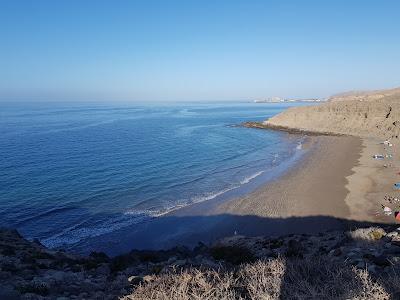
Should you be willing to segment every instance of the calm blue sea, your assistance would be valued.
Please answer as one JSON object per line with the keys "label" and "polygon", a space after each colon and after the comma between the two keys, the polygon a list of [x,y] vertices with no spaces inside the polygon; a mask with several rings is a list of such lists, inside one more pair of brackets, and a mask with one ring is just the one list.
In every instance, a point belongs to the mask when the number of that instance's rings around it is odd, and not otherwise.
{"label": "calm blue sea", "polygon": [[219,103],[208,104],[154,104],[150,105],[126,104],[3,104],[0,109],[0,225],[16,228],[27,238],[37,238],[50,248],[77,243],[89,238],[112,232],[128,226],[138,226],[172,210],[198,202],[211,200],[229,191],[240,189],[262,174],[267,174],[273,167],[283,163],[293,156],[299,141],[295,139],[290,139],[283,133],[232,126],[248,120],[263,120],[287,108],[287,104]]}

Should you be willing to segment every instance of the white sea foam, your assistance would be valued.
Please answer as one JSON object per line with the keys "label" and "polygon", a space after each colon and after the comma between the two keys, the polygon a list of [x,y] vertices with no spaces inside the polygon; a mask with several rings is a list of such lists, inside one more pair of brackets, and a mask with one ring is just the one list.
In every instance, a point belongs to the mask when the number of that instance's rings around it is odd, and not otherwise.
{"label": "white sea foam", "polygon": [[272,160],[272,164],[273,164],[278,160],[279,156],[279,154],[275,153],[274,155],[274,159]]}
{"label": "white sea foam", "polygon": [[[146,210],[145,212],[148,216],[153,217],[159,217],[167,214],[171,212],[190,205],[203,202],[214,199],[217,197],[222,195],[230,191],[238,188],[242,185],[249,183],[252,180],[264,173],[266,171],[260,171],[256,173],[247,177],[240,181],[240,184],[234,185],[230,187],[215,192],[211,192],[204,194],[192,197],[187,200],[178,200],[176,204],[172,206],[158,210]],[[137,210],[133,209],[125,212],[124,215],[133,215],[137,214]]]}
{"label": "white sea foam", "polygon": [[[169,206],[159,210],[147,210],[146,213],[149,217],[159,217],[167,214],[171,212],[190,205],[203,202],[206,201],[211,200],[227,192],[235,189],[239,187],[241,185],[236,185],[216,192],[212,192],[197,196],[192,197],[189,199],[183,200],[179,200],[178,199],[177,204]],[[137,214],[137,210],[133,209],[127,211],[123,214],[128,215],[133,215]]]}
{"label": "white sea foam", "polygon": [[264,171],[260,171],[250,176],[244,178],[240,183],[242,184],[246,184],[248,183],[253,179],[264,173]]}
{"label": "white sea foam", "polygon": [[78,228],[83,224],[79,224],[65,229],[61,232],[42,240],[41,239],[41,243],[50,248],[60,247],[66,245],[72,245],[77,243],[88,238],[94,237],[109,233],[125,227],[140,223],[152,216],[143,211],[137,211],[131,214],[133,217],[126,217],[123,213],[120,217],[112,218],[104,222],[100,226],[88,227],[84,227]]}

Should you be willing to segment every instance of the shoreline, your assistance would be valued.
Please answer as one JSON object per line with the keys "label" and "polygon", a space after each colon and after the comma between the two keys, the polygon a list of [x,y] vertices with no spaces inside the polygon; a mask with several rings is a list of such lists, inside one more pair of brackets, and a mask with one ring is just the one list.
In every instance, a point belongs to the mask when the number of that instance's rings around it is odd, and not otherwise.
{"label": "shoreline", "polygon": [[226,211],[233,214],[252,214],[264,217],[285,217],[319,215],[323,215],[341,218],[348,218],[350,214],[349,208],[344,201],[349,191],[346,187],[346,177],[352,175],[361,155],[361,139],[356,137],[334,136],[314,136],[315,144],[306,157],[284,175],[243,198],[235,200],[222,206],[219,211]]}
{"label": "shoreline", "polygon": [[[348,227],[354,219],[363,222],[377,221],[372,218],[356,218],[354,213],[357,203],[352,200],[355,190],[350,186],[355,179],[359,181],[358,170],[365,146],[362,138],[343,136],[312,136],[309,149],[301,159],[279,176],[246,195],[218,202],[214,199],[183,208],[149,222],[141,230],[137,231],[132,228],[125,228],[116,235],[104,235],[100,244],[92,244],[93,240],[81,246],[83,251],[90,243],[92,250],[105,252],[111,255],[120,254],[135,249],[166,249],[180,245],[192,247],[199,242],[211,244],[221,239],[235,234],[247,236],[281,236],[289,234],[315,233],[332,230],[342,230]],[[357,192],[368,194],[371,185],[367,184]],[[74,247],[75,251],[81,247]]]}
{"label": "shoreline", "polygon": [[383,162],[372,159],[372,153],[383,153],[383,147],[377,139],[340,135],[313,135],[302,137],[306,139],[303,152],[298,158],[275,174],[271,174],[270,179],[258,185],[255,183],[237,194],[229,192],[221,196],[174,210],[137,227],[130,226],[111,233],[89,239],[63,249],[82,254],[88,254],[92,251],[101,251],[113,256],[128,252],[133,249],[152,250],[168,249],[178,246],[194,247],[200,242],[210,245],[224,238],[236,235],[252,237],[259,236],[284,236],[290,234],[314,234],[326,231],[347,229],[361,224],[384,223],[393,223],[392,217],[376,216],[385,195],[388,194],[395,179],[391,168],[383,168]]}
{"label": "shoreline", "polygon": [[[139,230],[133,226],[124,227],[116,231],[105,234],[101,236],[100,243],[98,237],[93,237],[75,244],[62,246],[57,248],[79,254],[87,255],[92,251],[102,251],[112,256],[128,252],[134,249],[144,250],[149,249],[160,250],[182,245],[191,247],[195,246],[199,242],[212,243],[221,238],[232,235],[233,231],[226,232],[226,228],[223,232],[210,227],[220,226],[225,227],[223,223],[231,224],[228,215],[222,213],[216,217],[214,213],[219,205],[237,198],[242,198],[267,185],[272,181],[277,180],[289,172],[306,157],[308,153],[315,143],[313,137],[295,134],[289,135],[285,138],[301,141],[301,149],[296,148],[290,158],[282,163],[264,171],[262,175],[258,176],[244,185],[226,192],[214,198],[177,208],[139,225]],[[118,240],[129,241],[121,245]],[[199,229],[201,232],[192,232]]]}
{"label": "shoreline", "polygon": [[[396,205],[385,201],[385,196],[398,197],[398,193],[393,188],[393,184],[400,181],[400,165],[395,162],[400,160],[400,154],[397,150],[398,143],[392,141],[393,147],[385,147],[380,139],[340,135],[322,135],[313,137],[320,144],[309,152],[307,156],[285,174],[243,198],[235,199],[220,206],[218,212],[242,215],[250,214],[265,217],[274,217],[281,218],[319,216],[327,216],[341,219],[349,226],[362,223],[395,224],[393,217],[382,214],[381,205],[388,206],[395,210]],[[373,160],[373,154],[392,154],[394,158],[386,158],[382,160]],[[279,235],[291,233],[285,231]]]}

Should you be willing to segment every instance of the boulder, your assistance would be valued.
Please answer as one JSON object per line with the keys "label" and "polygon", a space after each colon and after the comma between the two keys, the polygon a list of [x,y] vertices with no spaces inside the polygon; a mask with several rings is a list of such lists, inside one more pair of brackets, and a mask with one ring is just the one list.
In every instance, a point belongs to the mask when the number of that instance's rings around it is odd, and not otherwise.
{"label": "boulder", "polygon": [[380,255],[382,256],[374,256],[371,260],[373,263],[377,265],[382,267],[389,266],[390,264],[389,260],[385,257],[387,256]]}
{"label": "boulder", "polygon": [[294,239],[290,239],[292,240],[289,240],[287,249],[285,253],[286,256],[291,257],[302,257],[303,255],[304,247],[303,249],[302,243]]}

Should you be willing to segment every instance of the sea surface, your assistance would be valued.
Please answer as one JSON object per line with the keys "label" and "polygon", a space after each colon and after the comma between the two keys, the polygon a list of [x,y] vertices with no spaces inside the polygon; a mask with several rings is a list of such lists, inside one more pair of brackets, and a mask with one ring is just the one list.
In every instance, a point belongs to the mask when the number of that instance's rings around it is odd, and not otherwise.
{"label": "sea surface", "polygon": [[241,122],[263,120],[276,114],[287,108],[289,104],[223,103],[129,104],[85,103],[39,103],[19,104],[2,103],[0,108],[0,226],[16,228],[27,238],[36,238],[49,247],[69,246],[103,234],[109,234],[129,226],[134,227],[153,220],[169,212],[195,203],[214,200],[226,193],[238,192],[257,179],[270,174],[275,167],[286,164],[300,147],[300,139],[290,138],[284,133],[246,128],[238,126]]}

